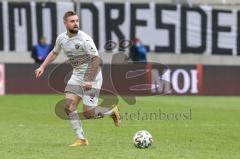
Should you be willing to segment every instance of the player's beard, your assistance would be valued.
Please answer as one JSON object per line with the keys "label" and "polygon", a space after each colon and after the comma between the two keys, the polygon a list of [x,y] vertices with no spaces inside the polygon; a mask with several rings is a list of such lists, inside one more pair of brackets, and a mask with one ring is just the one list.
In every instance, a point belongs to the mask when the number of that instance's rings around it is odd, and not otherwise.
{"label": "player's beard", "polygon": [[72,34],[77,34],[79,29],[77,26],[76,28],[70,29],[67,30]]}

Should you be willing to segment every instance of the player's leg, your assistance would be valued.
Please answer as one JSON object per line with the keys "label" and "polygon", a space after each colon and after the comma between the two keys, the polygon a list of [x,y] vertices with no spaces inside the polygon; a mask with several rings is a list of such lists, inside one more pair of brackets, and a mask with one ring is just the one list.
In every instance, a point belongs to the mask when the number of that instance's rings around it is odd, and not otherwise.
{"label": "player's leg", "polygon": [[93,119],[94,117],[94,119],[101,118],[105,116],[108,116],[113,114],[113,108],[116,106],[113,106],[109,108],[109,107],[93,106],[91,105],[90,107],[89,105],[85,103],[83,106],[83,113],[85,117],[85,118],[89,119]]}
{"label": "player's leg", "polygon": [[70,122],[72,127],[76,134],[78,139],[77,140],[74,144],[73,144],[69,146],[79,146],[88,145],[88,141],[85,139],[83,130],[82,128],[82,124],[79,118],[77,111],[77,107],[81,99],[78,95],[75,94],[70,92],[66,92],[65,97],[66,98],[65,103],[65,110],[69,117]]}
{"label": "player's leg", "polygon": [[84,104],[83,107],[84,116],[89,119],[96,119],[101,118],[105,116],[111,116],[114,121],[115,126],[118,127],[120,122],[120,116],[119,111],[117,105],[114,105],[111,107],[93,106],[95,107]]}
{"label": "player's leg", "polygon": [[106,116],[110,116],[113,118],[115,125],[115,126],[119,126],[120,119],[120,115],[118,109],[119,108],[115,105],[103,107],[104,106],[98,106],[98,102],[99,90],[94,88],[90,90],[84,92],[83,99],[83,113],[85,117],[86,118],[91,119],[95,118],[94,119],[100,118]]}

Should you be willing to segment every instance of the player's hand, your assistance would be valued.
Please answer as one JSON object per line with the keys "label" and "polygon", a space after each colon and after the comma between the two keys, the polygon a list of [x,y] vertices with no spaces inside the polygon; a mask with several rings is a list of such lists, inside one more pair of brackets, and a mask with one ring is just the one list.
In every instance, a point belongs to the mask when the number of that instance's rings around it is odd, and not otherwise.
{"label": "player's hand", "polygon": [[40,67],[39,68],[35,70],[35,77],[38,78],[44,73],[44,68]]}
{"label": "player's hand", "polygon": [[85,82],[84,85],[85,90],[90,90],[92,87],[92,82]]}

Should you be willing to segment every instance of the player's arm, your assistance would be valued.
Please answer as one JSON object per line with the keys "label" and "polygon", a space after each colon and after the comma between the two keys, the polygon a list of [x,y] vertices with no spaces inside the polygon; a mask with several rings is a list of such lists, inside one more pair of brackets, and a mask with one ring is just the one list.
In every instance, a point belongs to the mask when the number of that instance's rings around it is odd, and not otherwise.
{"label": "player's arm", "polygon": [[84,80],[85,78],[84,86],[86,90],[91,89],[92,87],[92,82],[96,77],[98,73],[100,70],[101,65],[102,61],[100,57],[98,56],[92,56],[94,57],[90,57],[90,59],[88,63],[87,74],[85,74]]}
{"label": "player's arm", "polygon": [[88,65],[89,65],[88,69],[87,73],[88,71],[88,75],[86,75],[86,81],[89,82],[93,81],[96,77],[99,71],[100,71],[100,67],[102,66],[100,66],[102,62],[101,58],[98,56],[92,56],[94,57],[90,57],[90,60]]}
{"label": "player's arm", "polygon": [[53,51],[51,51],[48,55],[47,57],[40,67],[44,68],[44,69],[52,62],[57,58],[58,53],[56,53]]}
{"label": "player's arm", "polygon": [[51,51],[48,55],[47,57],[39,68],[35,70],[35,72],[36,78],[40,77],[44,72],[45,68],[52,62],[56,59],[58,54],[53,51]]}
{"label": "player's arm", "polygon": [[95,79],[97,75],[100,70],[100,69],[102,62],[101,58],[100,58],[96,47],[92,39],[90,38],[85,41],[85,43],[84,48],[87,53],[90,57],[88,63],[87,73],[84,78],[85,80],[85,87],[90,88],[92,87],[92,83],[91,82]]}

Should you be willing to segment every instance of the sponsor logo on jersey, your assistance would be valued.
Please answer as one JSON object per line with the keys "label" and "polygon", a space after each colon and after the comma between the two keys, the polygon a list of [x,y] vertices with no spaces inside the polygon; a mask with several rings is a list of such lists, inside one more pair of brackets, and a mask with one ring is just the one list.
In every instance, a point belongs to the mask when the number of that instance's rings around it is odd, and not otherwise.
{"label": "sponsor logo on jersey", "polygon": [[80,44],[78,43],[76,44],[75,45],[75,49],[79,49],[80,48]]}

